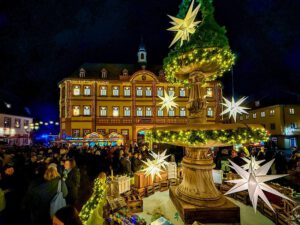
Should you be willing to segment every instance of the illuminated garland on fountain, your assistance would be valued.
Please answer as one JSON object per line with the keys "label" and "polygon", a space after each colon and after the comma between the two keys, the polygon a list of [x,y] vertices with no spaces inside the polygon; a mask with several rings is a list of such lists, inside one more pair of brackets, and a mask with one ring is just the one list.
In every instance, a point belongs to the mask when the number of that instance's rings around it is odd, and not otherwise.
{"label": "illuminated garland on fountain", "polygon": [[221,142],[221,143],[236,144],[257,143],[263,141],[268,141],[269,137],[269,133],[265,129],[255,128],[236,128],[238,129],[222,130],[201,130],[179,131],[153,130],[146,131],[145,140],[147,142],[162,143],[171,144],[173,143],[185,145],[187,144],[189,145],[206,144],[210,140]]}
{"label": "illuminated garland on fountain", "polygon": [[[104,205],[106,201],[106,194],[107,186],[105,182],[105,179],[101,178],[96,178],[94,182],[93,190],[93,194],[92,195],[89,199],[84,205],[81,210],[79,216],[81,220],[84,225],[90,224],[94,224],[91,220],[93,220],[92,216],[95,210],[97,210],[98,207],[103,208]],[[100,218],[96,218],[100,220],[102,219]],[[88,223],[89,221],[91,222],[89,223]],[[101,223],[101,221],[98,222]]]}
{"label": "illuminated garland on fountain", "polygon": [[[214,74],[208,77],[203,81],[210,81],[222,76],[225,72],[230,70],[235,61],[235,56],[231,51],[228,40],[226,36],[226,29],[218,25],[214,18],[214,8],[212,4],[212,0],[195,0],[195,2],[201,4],[200,8],[202,16],[202,22],[197,26],[194,34],[192,34],[189,41],[184,41],[181,47],[179,41],[175,47],[169,52],[168,56],[164,60],[164,68],[168,82],[182,82],[187,83],[187,79],[181,80],[176,79],[175,75],[183,72],[182,68],[184,68],[184,73],[190,73],[186,70],[190,67],[192,71],[198,68],[203,72],[211,72]],[[183,0],[177,17],[183,19],[186,14],[192,1],[193,0]]]}

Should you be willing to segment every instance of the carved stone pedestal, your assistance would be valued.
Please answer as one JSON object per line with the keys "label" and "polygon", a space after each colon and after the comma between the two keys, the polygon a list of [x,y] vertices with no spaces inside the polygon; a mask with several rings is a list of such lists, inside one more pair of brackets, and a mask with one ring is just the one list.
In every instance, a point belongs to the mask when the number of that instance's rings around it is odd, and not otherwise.
{"label": "carved stone pedestal", "polygon": [[239,223],[240,219],[240,208],[228,200],[218,191],[214,184],[212,174],[212,170],[215,166],[209,152],[209,147],[186,147],[186,154],[182,161],[183,173],[183,180],[181,184],[175,188],[170,188],[170,196],[185,223],[190,224],[196,220],[202,223]]}

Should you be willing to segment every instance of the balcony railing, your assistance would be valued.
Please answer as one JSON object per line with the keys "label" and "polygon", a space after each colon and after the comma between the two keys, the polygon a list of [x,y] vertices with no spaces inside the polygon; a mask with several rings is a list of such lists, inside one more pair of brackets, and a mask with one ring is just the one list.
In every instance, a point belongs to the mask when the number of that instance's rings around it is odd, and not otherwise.
{"label": "balcony railing", "polygon": [[97,124],[103,124],[107,125],[114,124],[134,124],[132,123],[139,124],[162,124],[160,125],[167,124],[186,124],[187,122],[187,118],[183,117],[156,117],[158,118],[150,117],[127,117],[129,118],[123,117],[98,117],[96,120]]}

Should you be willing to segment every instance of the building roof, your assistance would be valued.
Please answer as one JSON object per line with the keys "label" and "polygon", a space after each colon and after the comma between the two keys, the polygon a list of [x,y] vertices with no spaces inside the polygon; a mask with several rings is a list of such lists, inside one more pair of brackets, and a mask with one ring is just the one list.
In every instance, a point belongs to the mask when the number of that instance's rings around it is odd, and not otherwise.
{"label": "building roof", "polygon": [[[118,64],[98,63],[85,63],[82,65],[67,78],[80,78],[79,75],[80,70],[82,67],[85,71],[85,78],[82,79],[101,79],[101,72],[104,67],[107,71],[107,76],[106,80],[119,80],[119,76],[121,75],[123,70],[126,69],[128,70],[128,74],[129,76],[136,72],[137,71],[142,69],[140,65],[136,64]],[[162,68],[162,65],[148,65],[147,64],[146,69],[152,72],[157,75]]]}

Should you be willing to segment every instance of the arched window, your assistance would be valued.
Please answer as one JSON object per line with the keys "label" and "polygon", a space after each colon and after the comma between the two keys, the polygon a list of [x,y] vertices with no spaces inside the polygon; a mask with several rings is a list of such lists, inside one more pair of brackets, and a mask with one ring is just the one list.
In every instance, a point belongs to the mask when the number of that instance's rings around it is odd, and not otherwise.
{"label": "arched window", "polygon": [[107,77],[107,71],[104,67],[101,71],[101,77],[102,79],[106,79]]}
{"label": "arched window", "polygon": [[84,68],[81,68],[79,74],[80,79],[81,78],[85,78],[85,76],[86,72]]}
{"label": "arched window", "polygon": [[80,86],[79,85],[75,85],[73,88],[73,95],[75,96],[79,96],[80,94]]}
{"label": "arched window", "polygon": [[145,56],[144,57],[144,53],[141,53],[141,60],[144,60]]}
{"label": "arched window", "polygon": [[124,76],[128,76],[128,71],[125,67],[122,71],[122,75]]}
{"label": "arched window", "polygon": [[209,118],[213,117],[213,113],[214,115],[213,110],[211,107],[208,107],[207,110],[207,117],[211,117]]}

